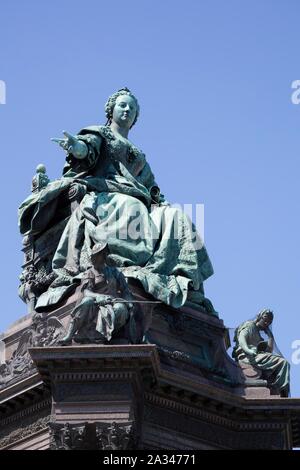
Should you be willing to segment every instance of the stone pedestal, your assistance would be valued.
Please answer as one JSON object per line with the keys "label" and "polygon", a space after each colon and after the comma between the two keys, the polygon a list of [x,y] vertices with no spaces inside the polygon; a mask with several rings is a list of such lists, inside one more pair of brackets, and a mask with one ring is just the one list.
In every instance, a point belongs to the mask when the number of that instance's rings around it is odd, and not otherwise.
{"label": "stone pedestal", "polygon": [[30,353],[36,365],[45,384],[51,388],[52,398],[52,427],[54,439],[51,444],[52,448],[60,448],[66,428],[75,433],[78,427],[83,426],[86,442],[79,444],[86,448],[105,448],[109,446],[109,442],[103,442],[105,435],[112,434],[120,435],[117,444],[110,435],[111,445],[115,448],[133,448],[138,447],[142,429],[142,419],[144,407],[144,391],[147,385],[155,382],[159,365],[159,358],[155,346],[145,345],[121,345],[117,346],[78,346],[47,348],[32,348]]}
{"label": "stone pedestal", "polygon": [[[264,381],[257,377],[252,377],[227,355],[228,333],[221,320],[202,311],[187,307],[177,310],[160,306],[151,314],[147,313],[148,328],[142,344],[75,345],[63,347],[51,346],[29,348],[30,361],[26,359],[25,372],[11,378],[0,390],[0,449],[87,449],[112,450],[116,449],[177,450],[218,449],[289,449],[300,445],[300,399],[284,398],[271,394]],[[3,336],[6,360],[10,360],[19,344],[23,342],[30,328],[30,318],[26,317]],[[76,295],[55,311],[46,315],[50,318],[54,316],[66,325],[76,299]],[[136,298],[141,298],[142,293],[135,291]]]}
{"label": "stone pedestal", "polygon": [[[256,368],[254,368],[251,364],[243,362],[244,361],[239,361],[239,366],[244,377],[244,394],[249,398],[267,398],[271,396],[271,392],[267,385],[267,381],[262,378],[262,372]],[[277,394],[277,397],[281,396]],[[275,395],[275,393],[272,394]]]}

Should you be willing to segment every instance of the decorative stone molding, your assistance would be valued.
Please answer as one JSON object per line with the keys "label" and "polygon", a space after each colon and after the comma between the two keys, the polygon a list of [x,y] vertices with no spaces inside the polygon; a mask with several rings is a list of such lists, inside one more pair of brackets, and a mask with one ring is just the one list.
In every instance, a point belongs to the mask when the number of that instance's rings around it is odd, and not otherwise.
{"label": "decorative stone molding", "polygon": [[98,422],[94,423],[63,423],[49,422],[50,432],[50,450],[126,450],[136,448],[136,444],[137,440],[132,423],[102,423]]}
{"label": "decorative stone molding", "polygon": [[134,423],[127,424],[114,422],[108,425],[104,423],[96,423],[96,435],[100,450],[121,450],[136,449],[137,442],[137,438],[133,424]]}
{"label": "decorative stone molding", "polygon": [[6,447],[15,443],[20,440],[31,436],[43,430],[48,430],[48,424],[51,416],[47,416],[36,419],[36,417],[31,419],[35,420],[29,424],[27,422],[23,423],[18,423],[18,428],[12,431],[7,435],[0,440],[0,449]]}
{"label": "decorative stone molding", "polygon": [[[7,417],[0,420],[0,428],[7,432],[7,428],[15,423],[24,422],[29,418],[30,419],[38,413],[43,414],[50,414],[51,408],[51,397],[42,401],[35,403],[32,405],[25,408],[21,411],[17,412],[12,415]],[[2,430],[0,435],[1,437]]]}
{"label": "decorative stone molding", "polygon": [[[171,410],[181,415],[185,415],[197,418],[216,425],[237,431],[245,431],[249,430],[258,431],[273,431],[284,430],[285,426],[284,423],[278,420],[274,422],[263,420],[259,422],[245,422],[243,423],[239,421],[240,414],[236,414],[236,419],[232,418],[232,419],[220,415],[213,412],[213,410],[207,411],[202,408],[198,408],[189,406],[181,401],[177,401],[156,395],[157,394],[146,393],[145,398],[147,402],[162,408]],[[247,410],[244,410],[244,416],[247,416]],[[151,412],[148,417],[147,412],[145,418],[151,417]]]}
{"label": "decorative stone molding", "polygon": [[28,351],[30,347],[42,347],[56,345],[65,333],[63,325],[55,316],[45,317],[40,314],[36,314],[32,317],[32,321],[30,327],[24,331],[19,340],[18,346],[12,355],[12,357],[4,363],[0,365],[0,390],[13,383],[29,376],[35,372],[36,370],[30,355]]}

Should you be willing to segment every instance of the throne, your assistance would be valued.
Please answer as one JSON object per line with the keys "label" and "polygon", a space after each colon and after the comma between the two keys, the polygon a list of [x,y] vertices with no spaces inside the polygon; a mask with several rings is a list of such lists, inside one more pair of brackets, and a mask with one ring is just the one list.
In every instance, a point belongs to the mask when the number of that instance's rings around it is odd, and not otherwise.
{"label": "throne", "polygon": [[[22,266],[22,272],[20,276],[19,295],[24,302],[28,304],[28,313],[33,313],[35,308],[36,300],[42,293],[46,291],[55,278],[55,275],[52,270],[52,262],[55,252],[64,229],[72,213],[78,206],[86,193],[85,185],[75,182],[64,192],[59,196],[55,216],[44,230],[36,235],[30,232],[25,233],[23,239],[23,244],[24,262]],[[32,184],[32,193],[40,192],[49,182],[48,176],[37,174],[33,177]]]}

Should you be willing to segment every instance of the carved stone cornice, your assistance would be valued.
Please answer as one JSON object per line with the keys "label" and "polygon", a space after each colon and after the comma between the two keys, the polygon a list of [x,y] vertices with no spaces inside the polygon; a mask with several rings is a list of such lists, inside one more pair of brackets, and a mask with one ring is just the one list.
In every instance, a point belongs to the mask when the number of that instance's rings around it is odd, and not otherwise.
{"label": "carved stone cornice", "polygon": [[51,397],[38,402],[24,408],[20,411],[16,412],[12,415],[1,419],[0,422],[0,433],[1,435],[1,430],[15,423],[23,422],[25,420],[38,413],[42,413],[43,411],[47,410],[47,414],[51,409]]}
{"label": "carved stone cornice", "polygon": [[[44,383],[35,386],[47,390],[48,384],[52,391],[52,403],[51,442],[51,449],[98,449],[107,450],[136,448],[159,448],[165,444],[172,447],[171,439],[173,435],[183,446],[186,438],[196,449],[199,444],[220,448],[290,448],[293,435],[298,436],[298,421],[292,420],[300,411],[299,400],[284,398],[250,399],[237,395],[234,388],[230,389],[192,373],[184,367],[174,367],[163,362],[156,345],[145,344],[141,345],[85,345],[77,346],[32,348],[30,352]],[[37,395],[31,398],[37,402],[4,418],[0,424],[6,434],[2,438],[10,438],[2,445],[9,446],[22,439],[27,443],[27,436],[41,433],[42,442],[47,442],[47,434],[43,434],[45,427],[34,427],[34,422],[50,414],[50,402],[46,399],[37,401]],[[12,402],[16,396],[23,396],[19,388],[17,393],[11,392],[7,399]],[[35,388],[32,382],[27,388],[29,392]],[[139,444],[136,436],[145,436]],[[19,435],[16,430],[25,427]]]}
{"label": "carved stone cornice", "polygon": [[231,418],[223,416],[211,410],[206,410],[200,407],[190,406],[180,401],[178,401],[150,393],[146,393],[145,398],[146,402],[153,404],[164,409],[167,409],[175,411],[180,414],[197,418],[207,422],[207,423],[211,423],[237,431],[257,430],[284,430],[286,425],[286,419],[277,416],[273,417],[274,421],[268,420],[266,418],[262,413],[256,417],[257,421],[247,422],[242,422],[239,420],[240,416],[232,412],[233,417]]}
{"label": "carved stone cornice", "polygon": [[71,380],[75,377],[84,381],[89,373],[89,379],[108,378],[130,378],[138,370],[145,376],[153,371],[154,375],[158,373],[159,365],[159,357],[155,345],[86,345],[84,346],[75,346],[32,348],[29,351],[44,381],[48,382],[54,378],[58,379]]}

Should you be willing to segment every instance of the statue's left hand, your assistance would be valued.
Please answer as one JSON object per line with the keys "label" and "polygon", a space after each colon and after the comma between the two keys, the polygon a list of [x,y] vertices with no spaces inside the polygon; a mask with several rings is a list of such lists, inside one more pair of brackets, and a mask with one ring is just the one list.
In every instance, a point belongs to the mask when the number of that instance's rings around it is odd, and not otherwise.
{"label": "statue's left hand", "polygon": [[96,301],[99,306],[104,306],[108,304],[112,304],[113,302],[113,298],[110,296],[104,296],[101,294],[96,297]]}
{"label": "statue's left hand", "polygon": [[268,326],[265,330],[265,332],[269,338],[273,339],[274,337],[272,332],[270,328]]}
{"label": "statue's left hand", "polygon": [[88,152],[88,150],[86,144],[82,141],[78,140],[77,137],[70,134],[66,131],[63,131],[63,134],[67,137],[63,139],[55,138],[51,138],[51,141],[58,143],[62,148],[70,154],[72,154],[75,158],[80,159],[81,159],[85,158]]}

